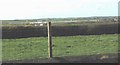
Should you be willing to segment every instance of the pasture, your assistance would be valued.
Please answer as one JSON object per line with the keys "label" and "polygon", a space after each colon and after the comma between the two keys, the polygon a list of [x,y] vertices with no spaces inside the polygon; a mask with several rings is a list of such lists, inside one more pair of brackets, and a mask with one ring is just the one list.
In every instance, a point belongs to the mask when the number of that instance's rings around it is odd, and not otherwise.
{"label": "pasture", "polygon": [[[56,36],[52,37],[53,43],[53,48],[52,46],[53,52],[53,57],[59,57],[74,56],[91,55],[104,54],[108,54],[113,53],[117,54],[118,52],[118,34],[103,34],[101,35],[85,35],[69,36],[58,36],[60,37]],[[48,58],[48,54],[47,41],[47,37],[31,37],[29,38],[10,39],[2,39],[2,60],[5,61],[23,60],[37,59]]]}

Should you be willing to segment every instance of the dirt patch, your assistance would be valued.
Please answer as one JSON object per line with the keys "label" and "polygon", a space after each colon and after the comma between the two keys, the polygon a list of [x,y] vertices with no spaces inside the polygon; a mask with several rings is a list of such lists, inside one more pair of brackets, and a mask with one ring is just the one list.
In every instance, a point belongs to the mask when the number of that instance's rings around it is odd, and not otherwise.
{"label": "dirt patch", "polygon": [[47,59],[38,59],[26,60],[12,61],[3,61],[3,63],[118,63],[118,57],[119,59],[118,54],[100,54],[98,55],[88,55],[80,56],[76,56],[62,57],[56,57],[49,59],[45,58]]}

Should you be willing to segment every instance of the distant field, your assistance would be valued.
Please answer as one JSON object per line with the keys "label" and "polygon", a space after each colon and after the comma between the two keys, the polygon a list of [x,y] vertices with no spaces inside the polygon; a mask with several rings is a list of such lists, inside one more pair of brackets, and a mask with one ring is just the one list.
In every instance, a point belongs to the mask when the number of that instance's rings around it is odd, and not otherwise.
{"label": "distant field", "polygon": [[[53,56],[55,57],[72,56],[88,55],[99,54],[116,53],[118,53],[118,34],[105,34],[101,35],[89,35],[85,36],[87,35],[79,36],[80,35],[76,36],[65,36],[57,37],[53,37]],[[2,42],[3,42],[2,45],[2,51],[3,49],[2,55],[2,59],[3,61],[16,60],[20,60],[35,59],[46,58],[48,57],[47,48],[47,37],[30,37],[32,38],[28,38],[12,39],[3,39]]]}
{"label": "distant field", "polygon": [[[74,26],[87,25],[101,25],[105,24],[103,25],[112,24],[118,24],[118,22],[111,22],[107,21],[109,22],[103,21],[96,22],[94,21],[63,21],[57,22],[53,21],[52,24],[52,26]],[[31,25],[23,23],[19,24],[13,24],[15,23],[11,24],[2,24],[2,27],[19,27],[17,26],[30,27],[35,25]],[[35,26],[38,27],[40,26]],[[12,23],[12,22],[11,21],[11,23]],[[19,23],[19,22],[18,21],[18,23]]]}
{"label": "distant field", "polygon": [[[118,30],[118,22],[108,22],[110,23],[104,22],[68,22],[70,23],[66,22],[68,23],[64,22],[61,22],[57,23],[52,23],[52,35],[55,36],[67,36],[82,35],[91,35],[106,34],[115,34],[119,33]],[[2,33],[2,38],[4,39],[19,38],[34,37],[42,37],[47,36],[47,28],[46,24],[45,26],[30,26],[26,25],[20,26],[16,26],[12,25],[14,26],[3,26],[2,29],[3,35]]]}

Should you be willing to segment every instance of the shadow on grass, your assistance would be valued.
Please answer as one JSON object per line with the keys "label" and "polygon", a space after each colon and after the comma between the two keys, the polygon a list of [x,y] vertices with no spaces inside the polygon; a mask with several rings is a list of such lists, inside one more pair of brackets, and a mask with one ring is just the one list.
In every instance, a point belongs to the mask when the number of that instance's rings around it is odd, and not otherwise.
{"label": "shadow on grass", "polygon": [[59,57],[54,57],[50,59],[46,58],[42,59],[38,59],[26,60],[21,60],[17,61],[19,60],[15,61],[3,61],[3,63],[118,63],[118,58],[119,58],[118,54],[100,54],[98,55],[89,55],[77,56],[73,56]]}

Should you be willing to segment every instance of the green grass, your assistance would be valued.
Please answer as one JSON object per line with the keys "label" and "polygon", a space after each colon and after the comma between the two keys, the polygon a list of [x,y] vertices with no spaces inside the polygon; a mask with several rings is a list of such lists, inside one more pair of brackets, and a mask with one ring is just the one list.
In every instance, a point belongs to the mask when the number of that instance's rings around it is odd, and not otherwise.
{"label": "green grass", "polygon": [[[70,36],[54,37],[52,38],[53,42],[53,56],[55,57],[72,56],[88,55],[99,54],[116,53],[118,53],[118,34],[106,34],[108,35],[102,34],[104,35],[96,35],[80,36]],[[3,53],[2,57],[2,60],[5,61],[14,60],[18,60],[33,59],[46,58],[48,57],[47,42],[47,37],[31,37],[33,38],[29,38],[13,39],[3,39],[2,42],[3,42],[2,45],[2,52],[3,50],[2,55]]]}

